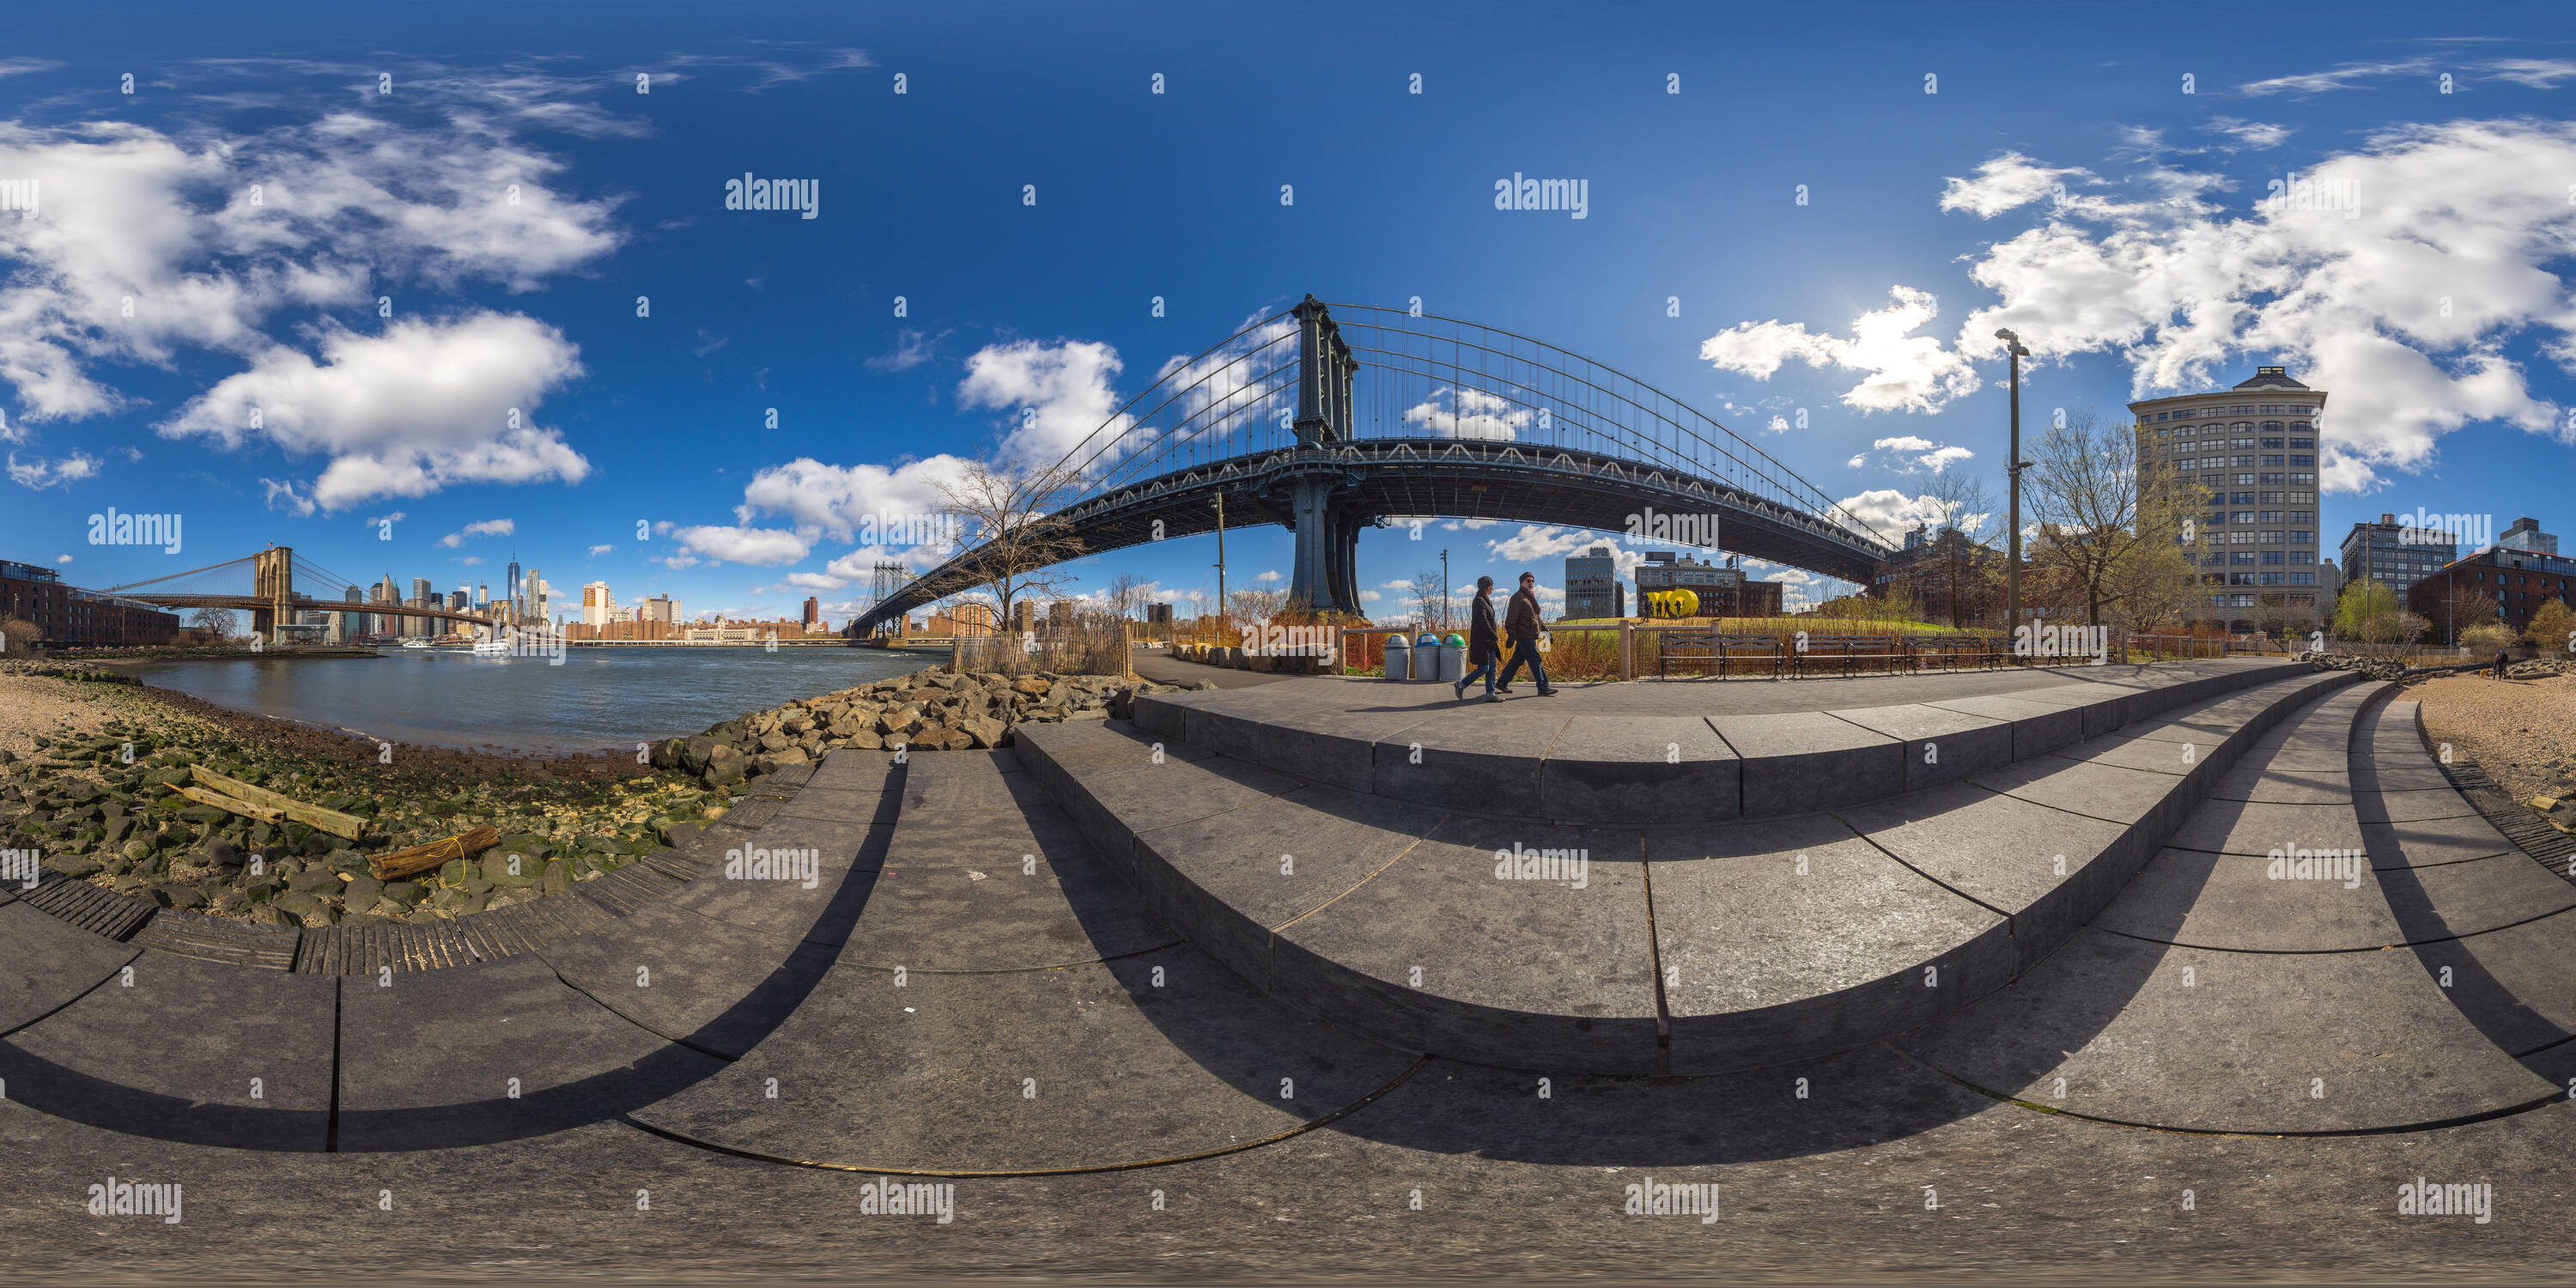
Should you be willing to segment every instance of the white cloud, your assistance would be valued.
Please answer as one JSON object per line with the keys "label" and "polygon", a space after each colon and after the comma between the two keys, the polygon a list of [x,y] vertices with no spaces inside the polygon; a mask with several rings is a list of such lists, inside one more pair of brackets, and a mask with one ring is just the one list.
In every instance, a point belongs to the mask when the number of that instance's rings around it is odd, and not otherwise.
{"label": "white cloud", "polygon": [[457,548],[466,538],[489,535],[513,535],[515,531],[515,520],[503,519],[468,523],[460,532],[450,534],[440,539],[436,544],[448,548]]}
{"label": "white cloud", "polygon": [[2538,59],[2511,58],[2496,60],[2486,65],[2487,75],[2531,88],[2553,89],[2559,81],[2576,78],[2576,61],[2561,59]]}
{"label": "white cloud", "polygon": [[1258,575],[1254,580],[1258,583],[1273,583],[1283,580],[1283,574],[1276,570],[1267,570]]}
{"label": "white cloud", "polygon": [[[1102,342],[1065,341],[1050,346],[1033,340],[985,346],[967,360],[967,375],[957,390],[964,408],[1006,410],[1014,417],[1002,440],[1000,456],[1013,465],[1051,466],[1104,427],[1120,402],[1110,382],[1124,366],[1112,347]],[[1113,442],[1123,431],[1123,423],[1103,438]]]}
{"label": "white cloud", "polygon": [[864,365],[873,370],[899,372],[908,371],[933,359],[937,337],[929,337],[919,330],[905,329],[900,333],[896,348],[889,353],[867,359]]}
{"label": "white cloud", "polygon": [[590,558],[612,551],[617,548],[613,543],[589,546],[586,553]]}
{"label": "white cloud", "polygon": [[1918,522],[1936,528],[1942,521],[1947,509],[1937,498],[1927,494],[1910,497],[1895,489],[1871,489],[1839,501],[1839,510],[1875,530],[1872,534],[1883,540],[1912,529]]}
{"label": "white cloud", "polygon": [[555,328],[522,315],[480,312],[450,321],[399,321],[374,336],[329,327],[321,340],[322,361],[281,345],[262,352],[249,370],[224,379],[158,428],[164,437],[203,436],[227,448],[261,437],[292,453],[326,453],[331,461],[312,486],[311,499],[327,511],[385,496],[422,497],[453,483],[580,482],[591,466],[554,431],[533,424],[534,410],[551,389],[581,374],[577,349]]}
{"label": "white cloud", "polygon": [[6,471],[12,480],[28,488],[37,489],[59,485],[65,486],[94,476],[98,471],[100,460],[77,450],[68,456],[50,461],[38,457],[22,464],[14,451],[7,455]]}
{"label": "white cloud", "polygon": [[468,556],[454,561],[464,566],[470,567],[478,565],[485,561],[479,556]]}
{"label": "white cloud", "polygon": [[1909,435],[1876,439],[1871,446],[1880,451],[1900,451],[1919,452],[1931,450],[1937,445],[1931,441],[1918,436]]}
{"label": "white cloud", "polygon": [[2345,63],[2330,71],[2289,75],[2248,83],[2239,87],[2239,92],[2251,96],[2263,96],[2278,93],[2313,93],[2352,88],[2362,81],[2392,75],[2422,73],[2432,68],[2430,60],[2420,57],[2400,62]]}
{"label": "white cloud", "polygon": [[1405,410],[1400,416],[1406,424],[1421,426],[1436,438],[1514,441],[1537,422],[1535,410],[1516,406],[1509,398],[1476,389],[1443,387],[1433,390],[1423,402]]}
{"label": "white cloud", "polygon": [[[794,563],[810,553],[810,544],[791,531],[734,526],[694,526],[675,528],[673,535],[690,551],[714,561],[769,566]],[[666,565],[676,568],[686,566],[665,560]]]}
{"label": "white cloud", "polygon": [[[2566,200],[2564,175],[2576,171],[2576,123],[2523,121],[2453,121],[2391,128],[2295,174],[2329,197],[2321,210],[2265,192],[2241,215],[2216,204],[2227,178],[2150,165],[2121,186],[2008,153],[1982,165],[1977,180],[1953,180],[1943,206],[1988,216],[2047,198],[2032,226],[1970,258],[1970,277],[2001,301],[1967,316],[1949,353],[1915,361],[1916,372],[2000,356],[1997,327],[2013,328],[2042,364],[2080,353],[2115,353],[2130,364],[2134,398],[2226,387],[2258,362],[2286,362],[2299,380],[2331,393],[2321,481],[2329,492],[2364,492],[2384,481],[2383,470],[2419,471],[2431,464],[2438,438],[2472,421],[2497,421],[2576,445],[2576,427],[2557,404],[2536,395],[2506,345],[2526,336],[2559,367],[2576,373],[2576,308],[2559,267],[2576,241],[2576,210]],[[1788,356],[1834,359],[1839,342],[1768,322],[1712,339],[1718,364],[1762,376]],[[1972,374],[1956,383],[1912,381],[1908,405],[1926,411],[1974,388]],[[2071,175],[2104,192],[2056,201],[2057,184]],[[1873,397],[1865,381],[1845,401]]]}
{"label": "white cloud", "polygon": [[1937,473],[1958,461],[1972,458],[1975,454],[1971,449],[1953,445],[1939,448],[1916,458],[1923,467]]}
{"label": "white cloud", "polygon": [[943,487],[963,477],[966,461],[944,454],[891,467],[865,464],[843,468],[802,457],[786,464],[761,468],[745,488],[745,503],[738,517],[744,521],[763,513],[786,517],[809,543],[825,534],[842,541],[856,540],[864,521],[874,516],[881,531],[889,520],[936,514],[944,509]]}
{"label": "white cloud", "polygon": [[1766,380],[1792,357],[1821,368],[1830,365],[1870,373],[1842,396],[1842,402],[1863,412],[1904,410],[1936,413],[1946,401],[1974,392],[1980,380],[1965,358],[1944,349],[1938,339],[1908,334],[1937,315],[1937,303],[1930,293],[1899,285],[1890,289],[1894,303],[1854,319],[1851,339],[1808,333],[1803,323],[1745,323],[1704,341],[1699,356],[1718,368]]}
{"label": "white cloud", "polygon": [[59,565],[66,565],[74,562],[74,557],[69,554],[64,554],[57,557],[55,562]]}
{"label": "white cloud", "polygon": [[269,508],[283,510],[297,517],[309,516],[317,508],[310,499],[299,494],[291,481],[274,480],[263,477],[259,480],[264,490],[264,501]]}
{"label": "white cloud", "polygon": [[2266,149],[2278,146],[2293,132],[2290,128],[2277,125],[2243,120],[2231,117],[2214,117],[2203,129],[2226,135],[2251,148]]}
{"label": "white cloud", "polygon": [[[264,330],[279,311],[361,306],[408,285],[442,291],[479,281],[521,292],[608,253],[620,242],[608,203],[564,198],[548,186],[561,164],[510,141],[490,121],[446,120],[421,128],[396,124],[381,114],[341,112],[248,135],[169,136],[139,124],[90,122],[49,129],[0,123],[0,173],[37,180],[44,198],[40,218],[0,221],[0,258],[23,265],[0,289],[0,377],[14,388],[29,419],[81,418],[116,410],[128,400],[91,374],[102,364],[167,366],[182,347],[256,356],[276,346]],[[495,197],[516,185],[515,203]]]}
{"label": "white cloud", "polygon": [[[1489,541],[1486,546],[1493,557],[1508,565],[1529,565],[1597,544],[1610,544],[1616,549],[1616,537],[1581,528],[1552,525],[1523,524],[1509,537]],[[1498,575],[1497,584],[1505,584],[1508,579]]]}

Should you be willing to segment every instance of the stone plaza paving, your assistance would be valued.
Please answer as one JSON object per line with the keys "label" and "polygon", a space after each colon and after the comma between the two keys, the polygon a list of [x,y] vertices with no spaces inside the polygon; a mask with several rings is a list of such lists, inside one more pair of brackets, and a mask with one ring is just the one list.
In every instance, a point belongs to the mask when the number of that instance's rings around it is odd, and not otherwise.
{"label": "stone plaza paving", "polygon": [[[894,755],[844,750],[672,855],[429,940],[262,927],[283,944],[167,912],[130,925],[49,887],[0,894],[0,1261],[15,1272],[911,1274],[1514,1276],[2515,1272],[2560,1277],[2576,1120],[2576,883],[2503,837],[2437,762],[2401,689],[2277,662],[2220,662],[1828,680],[1576,686],[1549,702],[1453,703],[1445,687],[1315,679],[1139,700],[1133,719],[1023,729],[1017,749]],[[184,1183],[184,1221],[89,1216],[89,1185]],[[2489,1217],[2400,1214],[2401,1184],[2490,1185]],[[1630,1186],[1718,1185],[1716,1219],[1632,1210]],[[887,1181],[948,1189],[949,1220],[881,1211]]]}

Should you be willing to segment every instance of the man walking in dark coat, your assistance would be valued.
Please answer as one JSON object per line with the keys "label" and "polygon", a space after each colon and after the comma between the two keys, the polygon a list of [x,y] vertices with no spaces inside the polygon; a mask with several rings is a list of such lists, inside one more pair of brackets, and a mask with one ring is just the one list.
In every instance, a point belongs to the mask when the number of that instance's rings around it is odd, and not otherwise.
{"label": "man walking in dark coat", "polygon": [[1526,663],[1538,688],[1538,696],[1554,696],[1557,691],[1549,682],[1539,655],[1540,612],[1535,593],[1535,575],[1525,572],[1519,578],[1519,589],[1510,599],[1505,624],[1505,634],[1514,650],[1500,677],[1496,692],[1508,695],[1512,678]]}
{"label": "man walking in dark coat", "polygon": [[1468,639],[1467,662],[1475,669],[1453,684],[1453,693],[1462,701],[1468,684],[1482,677],[1487,701],[1496,703],[1502,699],[1495,691],[1495,673],[1499,662],[1498,633],[1494,610],[1489,599],[1493,584],[1491,576],[1479,576],[1471,607],[1471,623]]}

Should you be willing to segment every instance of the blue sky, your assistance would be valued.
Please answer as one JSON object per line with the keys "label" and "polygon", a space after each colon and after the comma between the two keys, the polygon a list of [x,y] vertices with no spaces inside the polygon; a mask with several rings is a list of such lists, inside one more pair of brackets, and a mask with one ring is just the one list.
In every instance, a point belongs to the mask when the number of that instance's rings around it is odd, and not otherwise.
{"label": "blue sky", "polygon": [[[2576,51],[2542,7],[1961,5],[1312,7],[441,4],[19,13],[0,73],[0,179],[39,180],[35,218],[0,213],[0,556],[58,565],[76,585],[116,585],[281,543],[358,580],[498,581],[513,552],[562,588],[605,579],[625,602],[669,592],[694,611],[781,615],[816,593],[841,616],[867,587],[853,516],[930,505],[945,458],[1036,452],[1080,438],[1164,366],[1303,296],[1405,305],[1526,333],[1609,364],[1689,401],[1892,532],[1918,512],[1934,465],[2000,477],[2005,411],[1995,326],[2013,325],[2037,353],[2026,396],[2040,414],[2233,383],[2276,361],[2329,391],[2326,536],[2381,510],[2538,516],[2553,533],[2576,527],[2576,309],[2565,276],[2576,235]],[[1552,590],[1581,534],[1502,524],[1365,538],[1360,573],[1390,610],[1445,545],[1457,580],[1533,567]],[[1213,587],[1212,541],[1107,554],[1080,565],[1086,586],[1131,571],[1175,594]],[[1494,179],[1517,172],[1588,180],[1587,218],[1493,210]],[[106,509],[187,516],[183,551],[87,545],[88,516]],[[723,209],[726,178],[817,180],[817,216]],[[1232,533],[1233,584],[1288,570],[1285,531]],[[2315,178],[2352,212],[2267,206],[2269,183]]]}

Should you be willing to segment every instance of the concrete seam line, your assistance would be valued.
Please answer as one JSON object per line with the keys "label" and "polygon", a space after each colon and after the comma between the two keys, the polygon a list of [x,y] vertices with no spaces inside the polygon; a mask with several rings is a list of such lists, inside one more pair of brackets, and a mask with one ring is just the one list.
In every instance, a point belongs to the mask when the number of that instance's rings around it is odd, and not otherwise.
{"label": "concrete seam line", "polygon": [[1422,1054],[1395,1078],[1355,1102],[1317,1118],[1258,1139],[1194,1153],[1134,1161],[1055,1168],[988,1170],[958,1170],[865,1166],[795,1158],[719,1144],[636,1119],[631,1112],[618,1115],[618,1120],[646,1133],[702,1149],[752,1160],[806,1168],[862,1174],[972,1178],[1004,1178],[1079,1175],[1159,1167],[1220,1157],[1278,1143],[1328,1125],[1369,1106],[1404,1084],[1434,1057]]}
{"label": "concrete seam line", "polygon": [[[1324,910],[1391,868],[1408,856],[1421,844],[1426,836],[1415,836],[1391,859],[1330,899],[1269,930],[1272,937],[1303,920]],[[1455,815],[1444,813],[1441,819],[1431,830],[1435,830]]]}
{"label": "concrete seam line", "polygon": [[1879,1044],[1913,1064],[1960,1087],[1996,1101],[2047,1115],[2142,1131],[2196,1136],[2271,1139],[2312,1139],[2410,1134],[2470,1125],[2517,1115],[2566,1101],[2565,1093],[2556,1092],[2525,1103],[2443,1119],[2381,1127],[2271,1131],[2168,1126],[2093,1115],[2037,1103],[1981,1086],[1920,1059],[1884,1040]]}

